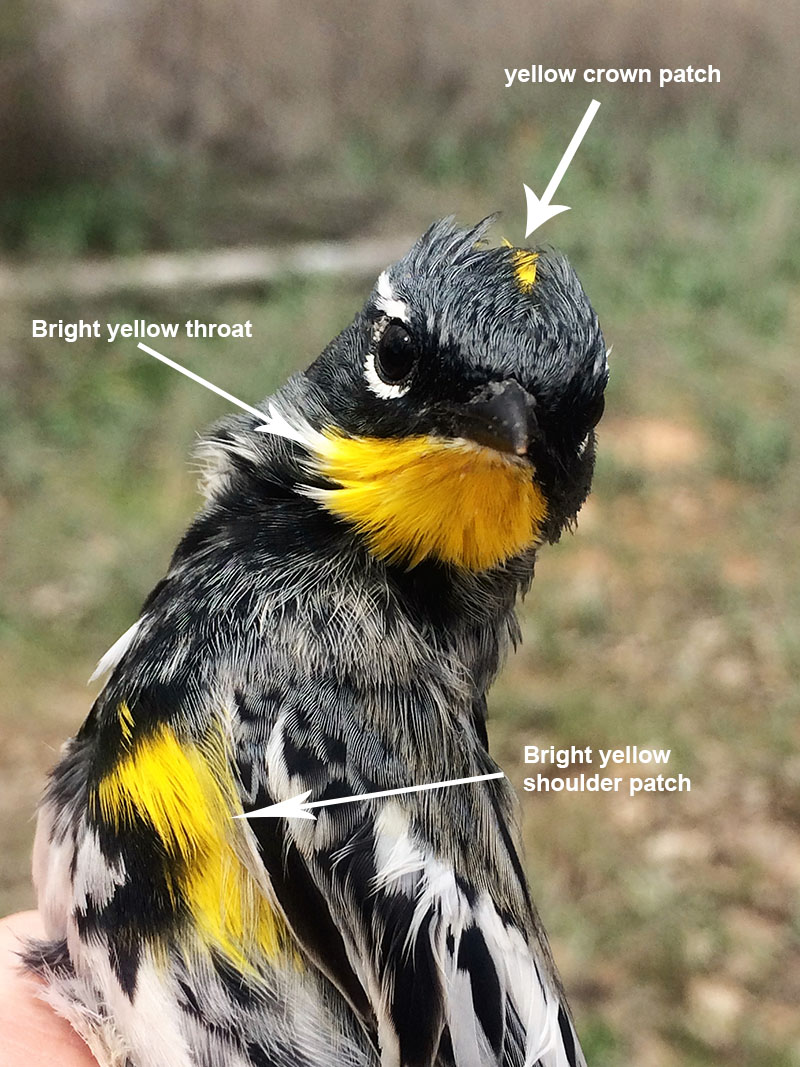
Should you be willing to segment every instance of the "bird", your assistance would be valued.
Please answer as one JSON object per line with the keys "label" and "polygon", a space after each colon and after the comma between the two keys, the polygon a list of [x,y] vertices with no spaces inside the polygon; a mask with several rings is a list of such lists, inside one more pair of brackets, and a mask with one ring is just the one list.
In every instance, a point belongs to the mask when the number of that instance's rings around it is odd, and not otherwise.
{"label": "bird", "polygon": [[315,820],[241,817],[304,792],[323,801],[498,773],[487,736],[487,691],[520,633],[516,606],[531,584],[537,552],[573,526],[590,489],[608,372],[606,345],[595,313],[568,259],[552,249],[489,245],[490,218],[463,229],[451,217],[434,222],[401,260],[384,270],[355,318],[303,372],[296,373],[252,413],[224,417],[202,438],[197,451],[205,500],[133,625],[103,656],[94,675],[103,685],[83,725],[64,748],[39,805],[33,874],[47,936],[26,946],[25,961],[51,1005],[77,1029],[102,1067],[579,1067],[587,1063],[523,868],[515,795],[506,777],[320,807]]}

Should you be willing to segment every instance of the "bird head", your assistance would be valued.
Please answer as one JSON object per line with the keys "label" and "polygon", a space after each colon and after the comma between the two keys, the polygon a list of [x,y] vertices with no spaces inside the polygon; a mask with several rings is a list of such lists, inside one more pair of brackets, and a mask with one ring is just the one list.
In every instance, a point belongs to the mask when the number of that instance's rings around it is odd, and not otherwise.
{"label": "bird head", "polygon": [[319,505],[363,535],[375,556],[412,567],[428,557],[472,571],[488,570],[541,543],[556,541],[564,527],[573,522],[590,489],[595,453],[594,429],[602,413],[608,373],[605,344],[595,314],[566,258],[551,251],[485,246],[483,238],[492,218],[467,231],[447,220],[436,222],[400,261],[384,270],[355,320],[330,344],[289,391],[276,395],[264,430],[299,444],[312,484],[305,490]]}

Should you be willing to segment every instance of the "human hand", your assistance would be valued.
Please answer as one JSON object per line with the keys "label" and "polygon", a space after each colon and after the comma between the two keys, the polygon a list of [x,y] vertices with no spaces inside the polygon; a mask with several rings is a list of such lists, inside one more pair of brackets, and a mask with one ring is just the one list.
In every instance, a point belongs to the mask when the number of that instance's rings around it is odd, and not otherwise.
{"label": "human hand", "polygon": [[24,938],[45,936],[42,921],[37,912],[26,912],[0,919],[0,1067],[77,1067],[99,1067],[85,1044],[65,1020],[37,995],[42,987],[37,979],[23,972],[19,956]]}

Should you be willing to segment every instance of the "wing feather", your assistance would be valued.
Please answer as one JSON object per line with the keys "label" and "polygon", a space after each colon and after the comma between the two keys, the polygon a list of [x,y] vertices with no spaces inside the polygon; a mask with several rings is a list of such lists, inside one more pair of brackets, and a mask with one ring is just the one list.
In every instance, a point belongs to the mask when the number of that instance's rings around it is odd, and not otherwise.
{"label": "wing feather", "polygon": [[[516,917],[491,897],[491,881],[476,886],[474,865],[458,866],[453,857],[438,852],[420,819],[426,810],[402,797],[318,809],[316,822],[253,820],[253,830],[274,891],[299,942],[321,971],[337,986],[381,1047],[381,1067],[548,1067],[584,1067],[542,940],[529,926],[530,904],[509,829],[497,827],[496,839],[507,852],[507,882],[518,887]],[[342,729],[341,735],[325,734],[319,709],[331,695],[306,681],[300,700],[296,691],[277,715],[260,767],[251,758],[242,777],[256,785],[248,799],[258,808],[311,789],[315,800],[355,795],[388,785],[374,782],[359,764],[360,738]],[[490,818],[500,819],[505,811],[492,782],[484,803]]]}

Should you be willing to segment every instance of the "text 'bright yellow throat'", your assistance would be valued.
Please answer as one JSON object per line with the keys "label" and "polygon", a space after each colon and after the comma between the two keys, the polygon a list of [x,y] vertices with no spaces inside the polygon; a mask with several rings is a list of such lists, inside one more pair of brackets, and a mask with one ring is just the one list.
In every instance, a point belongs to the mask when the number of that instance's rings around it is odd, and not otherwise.
{"label": "text 'bright yellow throat'", "polygon": [[533,481],[530,464],[462,439],[448,440],[425,436],[396,439],[350,438],[325,431],[324,454],[320,457],[322,473],[341,487],[314,493],[329,511],[353,524],[366,538],[372,552],[378,557],[414,566],[429,557],[473,571],[483,571],[501,563],[534,544],[547,511],[546,500]]}

